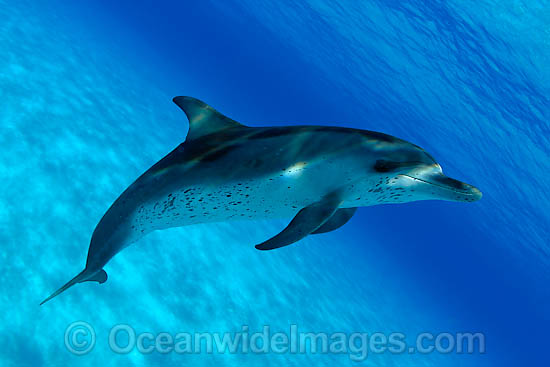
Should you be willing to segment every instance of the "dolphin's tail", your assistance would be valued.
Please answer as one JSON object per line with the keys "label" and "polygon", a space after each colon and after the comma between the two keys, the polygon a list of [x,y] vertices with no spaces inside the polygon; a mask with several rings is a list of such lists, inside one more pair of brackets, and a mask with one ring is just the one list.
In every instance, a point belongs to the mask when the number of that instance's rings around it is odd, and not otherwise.
{"label": "dolphin's tail", "polygon": [[88,269],[85,269],[77,275],[72,279],[40,303],[42,305],[53,298],[60,294],[74,285],[78,283],[89,281],[96,281],[101,284],[107,280],[107,273],[102,269],[92,274]]}

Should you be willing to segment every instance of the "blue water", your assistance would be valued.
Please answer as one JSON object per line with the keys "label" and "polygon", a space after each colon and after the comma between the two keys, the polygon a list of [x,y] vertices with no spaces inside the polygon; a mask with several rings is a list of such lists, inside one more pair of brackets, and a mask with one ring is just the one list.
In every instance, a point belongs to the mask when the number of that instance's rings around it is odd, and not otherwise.
{"label": "blue water", "polygon": [[[550,195],[548,191],[550,120],[550,54],[548,1],[457,1],[257,1],[145,2],[118,1],[42,2],[0,0],[0,312],[0,366],[101,365],[332,366],[349,365],[394,366],[543,366],[549,365]],[[317,124],[355,127],[386,132],[422,146],[440,162],[445,173],[481,188],[484,198],[472,204],[431,201],[360,209],[351,222],[338,231],[309,238],[287,248],[264,254],[252,246],[279,232],[286,222],[236,222],[193,226],[153,233],[114,258],[106,267],[108,283],[79,285],[40,308],[39,302],[83,268],[91,232],[107,208],[135,178],[185,139],[188,124],[182,112],[170,101],[175,94],[199,97],[233,118],[251,126]],[[422,332],[483,332],[486,338],[486,354],[371,354],[359,364],[344,354],[168,354],[114,353],[107,344],[110,328],[124,322],[140,332],[240,331],[243,324],[256,331],[268,324],[274,330],[287,330],[291,323],[311,332],[401,332],[410,337]],[[82,356],[71,354],[63,343],[66,326],[80,319],[92,325],[98,337],[94,349]]]}

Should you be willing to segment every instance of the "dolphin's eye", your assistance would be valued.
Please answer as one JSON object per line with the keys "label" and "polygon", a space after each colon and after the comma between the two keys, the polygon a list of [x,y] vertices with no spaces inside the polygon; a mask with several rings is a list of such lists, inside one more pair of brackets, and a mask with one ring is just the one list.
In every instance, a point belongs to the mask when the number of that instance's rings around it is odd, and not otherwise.
{"label": "dolphin's eye", "polygon": [[401,164],[397,162],[388,161],[384,160],[377,160],[374,166],[375,171],[383,173],[385,172],[389,172],[401,166]]}

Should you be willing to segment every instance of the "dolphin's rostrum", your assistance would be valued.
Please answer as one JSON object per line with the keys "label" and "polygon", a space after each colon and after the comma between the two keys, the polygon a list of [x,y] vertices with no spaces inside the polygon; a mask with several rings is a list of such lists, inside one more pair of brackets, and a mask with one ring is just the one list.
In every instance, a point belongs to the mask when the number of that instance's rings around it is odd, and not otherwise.
{"label": "dolphin's rostrum", "polygon": [[311,234],[329,232],[342,226],[353,216],[357,207],[433,199],[469,202],[481,199],[481,193],[477,188],[445,176],[437,162],[421,148],[405,141],[382,133],[349,128],[315,126],[261,127],[257,128],[245,126],[223,115],[204,103],[192,97],[177,97],[172,100],[184,111],[190,121],[187,140],[149,169],[124,191],[103,216],[92,235],[85,269],[74,278],[42,302],[44,303],[77,283],[88,281],[106,282],[108,276],[102,268],[112,257],[126,247],[154,230],[200,223],[244,219],[279,218],[293,218],[289,225],[279,234],[255,247],[261,250],[270,250],[289,245]]}

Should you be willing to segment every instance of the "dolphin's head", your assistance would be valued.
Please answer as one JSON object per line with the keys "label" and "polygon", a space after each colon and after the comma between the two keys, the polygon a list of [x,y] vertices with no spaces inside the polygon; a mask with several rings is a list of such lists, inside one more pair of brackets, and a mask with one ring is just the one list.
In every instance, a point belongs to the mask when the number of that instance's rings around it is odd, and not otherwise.
{"label": "dolphin's head", "polygon": [[470,202],[479,200],[482,196],[481,191],[473,186],[449,177],[443,174],[441,166],[435,161],[433,157],[421,148],[410,143],[397,139],[389,144],[379,144],[374,155],[374,159],[369,162],[371,173],[390,191],[385,193],[386,202],[399,202],[434,199],[451,201]]}

